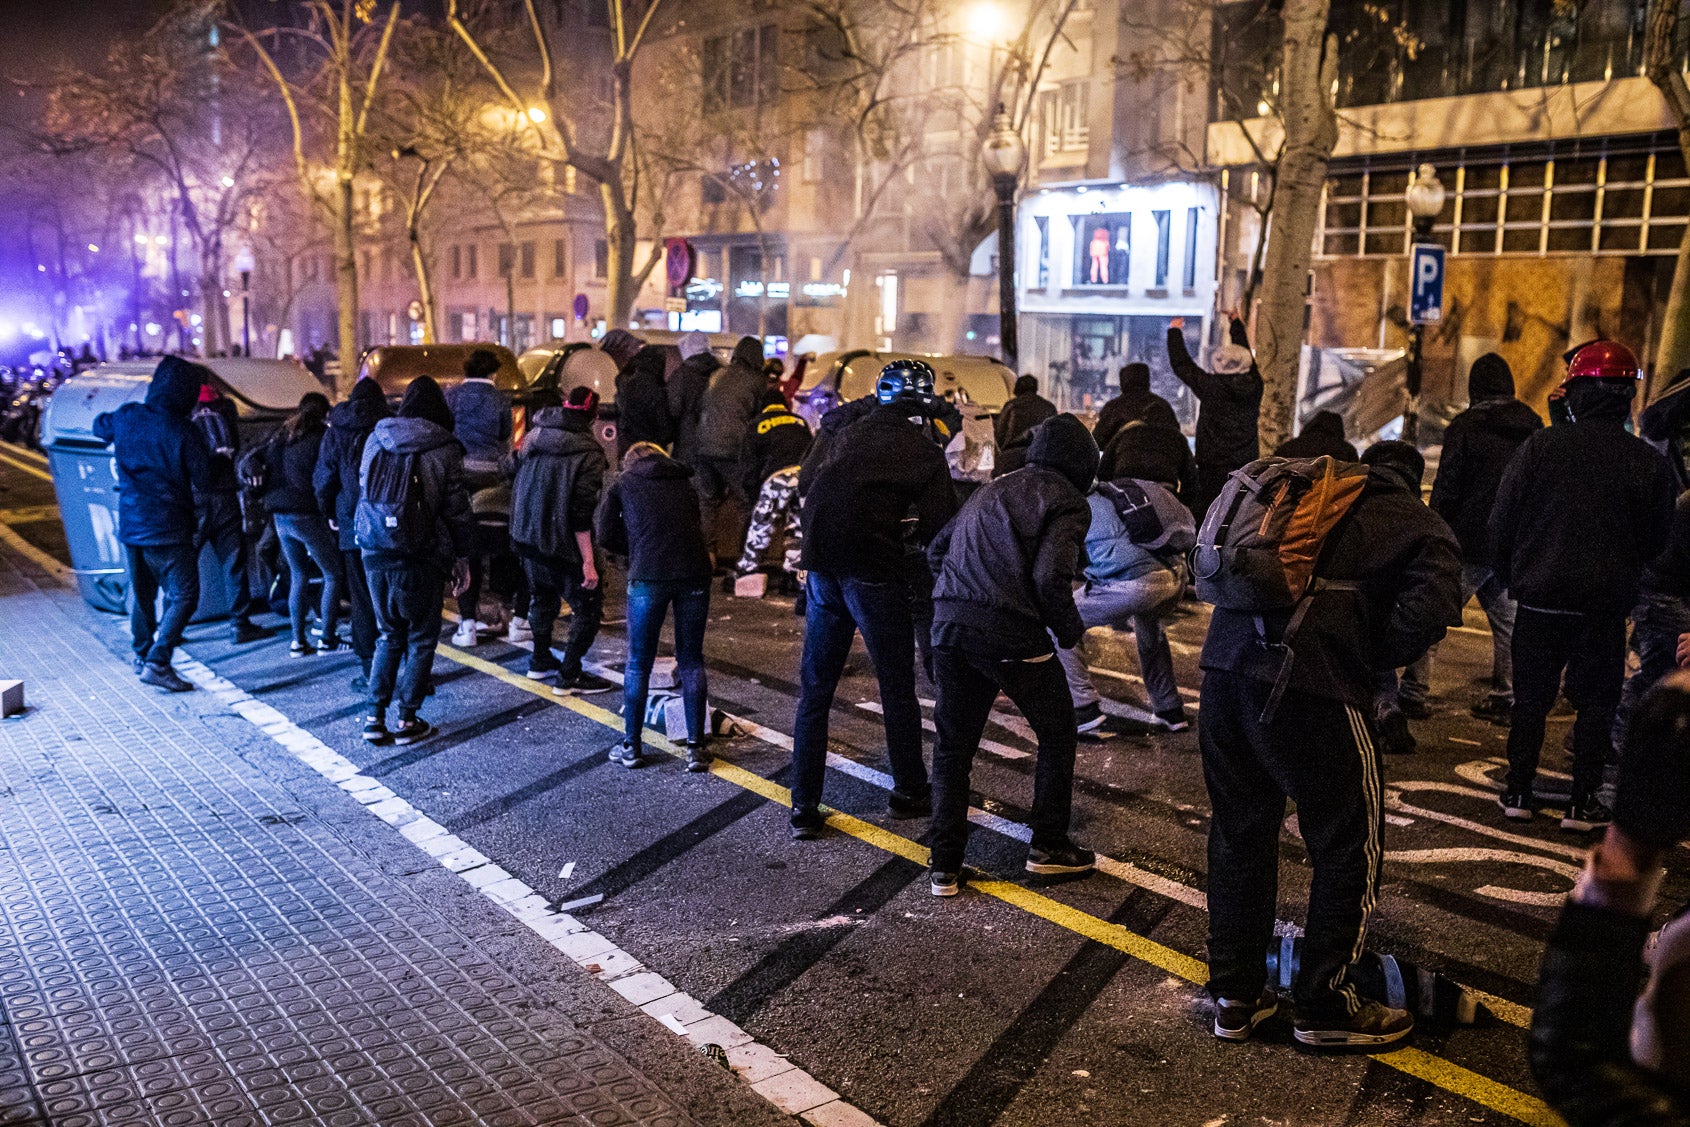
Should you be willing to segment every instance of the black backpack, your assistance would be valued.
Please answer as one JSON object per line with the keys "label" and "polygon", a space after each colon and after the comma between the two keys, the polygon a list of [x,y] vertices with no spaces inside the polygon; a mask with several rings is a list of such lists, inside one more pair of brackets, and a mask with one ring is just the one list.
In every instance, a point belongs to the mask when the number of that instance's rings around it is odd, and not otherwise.
{"label": "black backpack", "polygon": [[414,555],[428,551],[434,536],[434,522],[427,511],[425,491],[418,466],[418,454],[403,454],[382,447],[372,456],[355,516],[355,537],[357,545],[364,550]]}

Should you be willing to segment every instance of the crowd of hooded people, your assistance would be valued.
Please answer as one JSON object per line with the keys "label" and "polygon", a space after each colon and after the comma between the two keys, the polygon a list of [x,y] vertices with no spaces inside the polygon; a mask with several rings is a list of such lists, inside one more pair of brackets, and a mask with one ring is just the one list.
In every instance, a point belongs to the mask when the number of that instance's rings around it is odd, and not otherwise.
{"label": "crowd of hooded people", "polygon": [[[526,405],[520,442],[489,351],[476,351],[449,392],[425,376],[407,386],[395,411],[374,380],[360,380],[340,405],[310,394],[264,445],[242,454],[232,409],[209,370],[172,356],[160,363],[145,398],[96,421],[115,448],[137,675],[163,690],[190,690],[170,661],[197,600],[199,548],[210,544],[228,581],[234,643],[262,638],[247,558],[259,511],[285,564],[291,655],[354,649],[371,743],[411,744],[435,732],[423,716],[447,590],[458,599],[454,645],[475,646],[496,624],[482,621],[485,589],[503,569],[511,603],[505,638],[533,644],[527,675],[563,694],[614,690],[586,661],[604,620],[606,558],[626,575],[625,737],[610,760],[641,767],[647,698],[664,625],[670,618],[689,772],[709,770],[705,641],[714,582],[773,571],[805,619],[792,743],[790,835],[801,842],[824,835],[830,709],[859,633],[878,687],[891,779],[890,818],[930,818],[930,891],[947,898],[966,885],[971,765],[1000,693],[1023,714],[1038,744],[1025,869],[1042,877],[1084,876],[1097,858],[1069,835],[1077,743],[1123,720],[1103,708],[1081,641],[1093,626],[1131,631],[1150,708],[1138,731],[1182,732],[1194,722],[1176,682],[1167,626],[1194,592],[1215,605],[1202,649],[1198,744],[1210,800],[1208,981],[1216,1037],[1245,1041],[1281,1004],[1268,985],[1263,952],[1275,947],[1279,842],[1289,800],[1313,871],[1299,963],[1289,990],[1295,1039],[1316,1048],[1397,1044],[1414,1018],[1366,992],[1354,971],[1381,885],[1384,753],[1413,751],[1407,720],[1424,717],[1436,646],[1476,596],[1494,639],[1490,676],[1473,716],[1510,727],[1500,820],[1554,816],[1567,833],[1603,832],[1549,939],[1530,1055],[1540,1082],[1573,1122],[1683,1123],[1690,1063],[1690,924],[1668,925],[1646,985],[1641,955],[1654,923],[1662,857],[1690,832],[1690,674],[1674,671],[1690,661],[1690,497],[1675,424],[1644,416],[1641,439],[1628,428],[1642,371],[1625,345],[1598,339],[1572,352],[1547,425],[1517,396],[1507,363],[1492,353],[1471,365],[1468,407],[1449,422],[1427,503],[1421,451],[1389,439],[1357,451],[1337,414],[1321,411],[1266,459],[1257,439],[1263,380],[1235,316],[1204,367],[1175,319],[1166,334],[1169,367],[1198,405],[1194,450],[1143,363],[1128,364],[1092,427],[1054,407],[1024,375],[995,419],[995,476],[959,491],[947,459],[960,419],[920,359],[887,364],[870,395],[833,409],[813,435],[754,337],[722,362],[698,333],[667,349],[614,330],[600,344],[617,363],[615,469],[595,433],[598,395],[584,386]],[[1573,710],[1570,794],[1537,793],[1546,718],[1562,695]],[[917,680],[933,684],[935,740],[925,760]],[[1641,667],[1627,679],[1628,624]]]}

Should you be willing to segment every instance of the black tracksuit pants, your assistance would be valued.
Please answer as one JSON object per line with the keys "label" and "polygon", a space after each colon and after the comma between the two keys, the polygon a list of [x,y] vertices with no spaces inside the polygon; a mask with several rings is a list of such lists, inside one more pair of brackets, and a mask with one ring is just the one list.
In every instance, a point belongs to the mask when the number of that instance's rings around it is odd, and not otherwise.
{"label": "black tracksuit pants", "polygon": [[524,555],[521,560],[530,590],[529,613],[536,667],[544,669],[551,660],[555,626],[564,601],[568,602],[572,613],[560,669],[567,678],[581,673],[582,662],[598,633],[602,622],[603,594],[602,585],[589,589],[582,586],[582,564],[574,561],[546,559]]}
{"label": "black tracksuit pants", "polygon": [[1293,1000],[1303,1016],[1326,1017],[1354,1012],[1360,1002],[1346,972],[1361,953],[1368,918],[1376,901],[1382,854],[1382,766],[1365,711],[1339,701],[1288,690],[1269,724],[1260,719],[1273,686],[1236,674],[1206,669],[1201,690],[1200,746],[1212,813],[1208,847],[1209,989],[1215,998],[1256,1000],[1266,984],[1265,955],[1274,938],[1280,836],[1288,799],[1296,803],[1299,827],[1313,867],[1303,954],[1293,989]]}
{"label": "black tracksuit pants", "polygon": [[1565,692],[1575,711],[1572,794],[1575,800],[1589,798],[1601,784],[1604,768],[1611,754],[1613,721],[1622,695],[1625,671],[1626,621],[1624,615],[1551,613],[1519,605],[1512,642],[1515,691],[1507,749],[1509,766],[1506,789],[1509,794],[1530,794],[1539,762],[1547,718],[1565,677]]}
{"label": "black tracksuit pants", "polygon": [[972,764],[993,704],[1001,690],[1021,712],[1039,740],[1030,823],[1034,847],[1056,847],[1068,842],[1077,736],[1072,699],[1061,664],[1052,654],[1031,661],[982,657],[953,646],[937,645],[932,648],[937,696],[935,715],[936,738],[933,760],[933,816],[931,838],[931,866],[938,871],[955,873],[961,869],[968,832],[969,783]]}
{"label": "black tracksuit pants", "polygon": [[346,576],[345,592],[350,606],[350,631],[352,648],[359,659],[366,678],[369,673],[379,633],[367,575],[365,571],[362,552],[356,548],[342,549],[341,555]]}

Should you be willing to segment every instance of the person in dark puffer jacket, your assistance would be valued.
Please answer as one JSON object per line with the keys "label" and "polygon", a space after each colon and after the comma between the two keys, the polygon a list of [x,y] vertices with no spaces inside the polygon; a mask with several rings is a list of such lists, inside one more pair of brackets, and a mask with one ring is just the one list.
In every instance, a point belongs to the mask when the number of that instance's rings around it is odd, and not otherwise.
{"label": "person in dark puffer jacket", "polygon": [[[262,489],[263,506],[271,514],[289,573],[289,614],[292,628],[291,657],[309,656],[321,650],[333,653],[340,645],[337,634],[339,602],[345,576],[336,538],[318,507],[313,482],[326,429],[329,401],[322,393],[310,392],[302,397],[298,408],[268,442],[243,460],[243,478]],[[312,564],[323,576],[319,608],[320,646],[313,646],[306,633]]]}
{"label": "person in dark puffer jacket", "polygon": [[[555,679],[555,695],[607,691],[614,683],[584,671],[581,665],[602,623],[603,595],[594,551],[593,522],[609,464],[591,430],[600,399],[591,388],[575,387],[563,405],[539,410],[515,455],[509,536],[529,580],[529,621],[534,646],[527,675],[534,680]],[[553,633],[561,605],[566,599],[572,612],[562,663],[552,652]]]}
{"label": "person in dark puffer jacket", "polygon": [[1618,342],[1596,341],[1577,350],[1563,385],[1571,424],[1538,430],[1517,450],[1502,478],[1488,524],[1494,568],[1519,606],[1512,646],[1515,695],[1508,741],[1510,766],[1501,803],[1505,817],[1523,821],[1534,815],[1533,787],[1549,711],[1562,690],[1575,710],[1571,797],[1561,827],[1582,833],[1607,823],[1611,812],[1594,796],[1612,752],[1612,730],[1624,678],[1627,615],[1637,603],[1642,570],[1666,546],[1675,500],[1672,471],[1662,455],[1625,429],[1642,372],[1632,352]]}
{"label": "person in dark puffer jacket", "polygon": [[464,363],[464,380],[446,391],[446,402],[453,415],[456,435],[465,447],[465,467],[472,493],[497,481],[499,463],[509,453],[513,430],[513,423],[510,400],[494,386],[493,378],[501,365],[498,356],[489,349],[474,349]]}
{"label": "person in dark puffer jacket", "polygon": [[1355,462],[1359,460],[1359,452],[1345,437],[1343,417],[1332,411],[1323,410],[1315,413],[1296,436],[1282,443],[1274,452],[1275,456],[1290,459],[1299,459],[1329,456],[1340,461]]}
{"label": "person in dark puffer jacket", "polygon": [[1008,695],[1037,734],[1038,747],[1027,871],[1038,874],[1080,873],[1092,869],[1095,855],[1074,845],[1068,836],[1077,735],[1075,712],[1062,665],[1055,658],[1050,635],[1066,650],[1080,643],[1085,629],[1073,598],[1073,586],[1081,571],[1082,545],[1092,517],[1086,499],[1095,479],[1100,454],[1089,430],[1076,417],[1064,413],[1034,428],[1026,467],[983,485],[931,544],[928,555],[935,574],[933,642],[937,691],[930,891],[937,896],[956,894],[968,831],[969,775],[990,710],[1000,691]]}
{"label": "person in dark puffer jacket", "polygon": [[1177,417],[1168,401],[1151,390],[1151,374],[1148,364],[1132,361],[1119,370],[1120,393],[1105,404],[1100,411],[1094,427],[1093,436],[1100,449],[1107,451],[1111,441],[1121,428],[1135,421],[1165,425],[1175,431],[1179,430]]}
{"label": "person in dark puffer jacket", "polygon": [[1038,380],[1030,375],[1023,375],[1015,381],[1012,398],[1006,402],[994,421],[994,437],[999,448],[1009,446],[1029,433],[1034,427],[1057,414],[1056,406],[1038,393]]}
{"label": "person in dark puffer jacket", "polygon": [[620,370],[616,379],[618,450],[622,455],[634,444],[644,441],[666,447],[675,437],[674,424],[670,414],[665,383],[666,354],[661,346],[647,345],[640,348]]}
{"label": "person in dark puffer jacket", "polygon": [[677,346],[682,359],[679,365],[669,377],[666,390],[669,413],[675,428],[673,459],[696,470],[699,463],[698,431],[704,395],[714,374],[722,365],[710,349],[708,339],[703,333],[694,331],[683,334]]}
{"label": "person in dark puffer jacket", "polygon": [[699,493],[706,540],[715,561],[735,559],[743,541],[750,499],[740,495],[739,482],[740,459],[747,429],[760,411],[766,384],[763,372],[763,347],[756,337],[741,337],[728,364],[714,372],[703,396],[697,434],[698,454],[694,483]]}
{"label": "person in dark puffer jacket", "polygon": [[[454,595],[468,587],[468,555],[474,548],[476,528],[463,466],[464,448],[453,432],[453,416],[436,381],[424,375],[407,386],[397,417],[379,420],[366,444],[360,466],[359,507],[354,521],[380,633],[368,683],[372,709],[362,735],[372,744],[411,744],[432,735],[436,729],[417,715],[428,691],[442,620],[442,589],[449,575]],[[368,505],[371,462],[382,452],[410,458],[421,489],[421,507],[430,528],[428,542],[415,551],[397,552],[380,549],[369,526],[376,514]],[[390,730],[386,724],[386,713],[397,692],[397,725]]]}
{"label": "person in dark puffer jacket", "polygon": [[[1166,483],[1188,510],[1195,504],[1198,487],[1197,468],[1190,446],[1182,433],[1173,425],[1170,411],[1167,424],[1135,420],[1118,429],[1103,450],[1098,476],[1099,480],[1112,481],[1122,477],[1140,478]],[[1126,472],[1124,466],[1131,466],[1146,472]]]}
{"label": "person in dark puffer jacket", "polygon": [[[1476,594],[1492,632],[1493,654],[1490,688],[1486,699],[1473,707],[1474,716],[1506,725],[1513,702],[1511,641],[1517,606],[1491,566],[1488,525],[1492,507],[1506,467],[1521,445],[1544,424],[1532,409],[1515,398],[1512,372],[1504,359],[1489,352],[1476,360],[1469,372],[1469,407],[1455,416],[1446,429],[1442,453],[1429,500],[1430,507],[1448,523],[1462,546],[1464,603]],[[1424,714],[1435,647],[1422,660],[1403,671],[1401,697],[1410,714]]]}
{"label": "person in dark puffer jacket", "polygon": [[708,686],[702,646],[708,621],[712,564],[705,543],[691,470],[668,457],[655,443],[632,446],[623,459],[621,475],[606,491],[595,522],[604,549],[628,559],[628,653],[624,676],[624,741],[610,753],[610,761],[629,768],[643,766],[643,726],[650,677],[664,620],[673,606],[677,674],[681,682],[687,732],[686,767],[691,772],[707,771],[711,758],[704,748]]}
{"label": "person in dark puffer jacket", "polygon": [[359,472],[366,442],[379,421],[392,416],[384,392],[375,378],[357,379],[347,400],[334,406],[329,412],[327,433],[323,436],[312,481],[318,508],[336,533],[345,579],[352,648],[360,660],[361,672],[351,687],[359,693],[366,690],[377,637],[376,619],[362,557],[356,543],[355,516],[359,495]]}
{"label": "person in dark puffer jacket", "polygon": [[[129,582],[129,609],[135,672],[145,683],[173,692],[191,691],[194,685],[177,675],[170,662],[199,600],[198,550],[203,541],[208,501],[200,483],[211,480],[211,452],[190,419],[201,385],[214,378],[210,370],[176,356],[167,356],[157,365],[142,403],[129,403],[95,418],[92,431],[101,442],[113,446],[118,486],[118,538],[125,548]],[[155,617],[155,601],[162,590],[164,601],[162,614]]]}

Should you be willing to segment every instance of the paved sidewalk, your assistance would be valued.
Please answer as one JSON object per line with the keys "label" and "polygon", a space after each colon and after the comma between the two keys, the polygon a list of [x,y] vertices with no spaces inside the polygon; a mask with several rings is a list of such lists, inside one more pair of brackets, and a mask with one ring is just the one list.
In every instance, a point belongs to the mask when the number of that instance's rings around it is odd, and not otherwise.
{"label": "paved sidewalk", "polygon": [[[543,944],[528,943],[459,880],[329,786],[277,753],[244,721],[217,710],[205,692],[169,697],[140,685],[88,626],[93,621],[70,596],[44,593],[0,551],[0,677],[24,677],[32,710],[0,725],[0,1124],[327,1124],[752,1123],[778,1119],[763,1101],[680,1042],[657,1048],[643,1033],[650,1020]],[[617,1050],[581,1027],[575,1018],[616,1034]]]}

